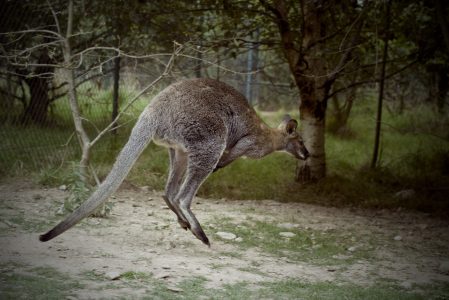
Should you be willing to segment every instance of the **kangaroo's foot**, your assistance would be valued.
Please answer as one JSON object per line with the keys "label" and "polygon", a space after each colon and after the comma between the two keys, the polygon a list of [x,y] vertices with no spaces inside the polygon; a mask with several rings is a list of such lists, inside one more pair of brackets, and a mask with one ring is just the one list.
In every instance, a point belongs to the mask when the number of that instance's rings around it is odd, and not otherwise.
{"label": "kangaroo's foot", "polygon": [[162,197],[166,203],[169,208],[176,214],[178,218],[178,222],[182,228],[186,230],[191,228],[191,226],[189,222],[188,222],[186,218],[180,210],[175,208],[166,195],[163,195]]}
{"label": "kangaroo's foot", "polygon": [[190,209],[191,208],[184,208],[181,204],[180,209],[182,213],[186,217],[189,222],[190,226],[189,228],[193,235],[203,242],[206,245],[210,247],[210,243],[208,238],[204,232],[200,224]]}
{"label": "kangaroo's foot", "polygon": [[191,228],[191,232],[200,240],[206,245],[209,247],[210,247],[210,243],[208,238],[201,227],[200,225],[199,227]]}

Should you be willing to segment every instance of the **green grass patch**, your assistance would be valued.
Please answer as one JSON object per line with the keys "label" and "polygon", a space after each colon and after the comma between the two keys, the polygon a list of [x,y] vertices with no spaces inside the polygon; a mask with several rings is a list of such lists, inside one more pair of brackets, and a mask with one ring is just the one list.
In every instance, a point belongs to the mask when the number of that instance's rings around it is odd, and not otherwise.
{"label": "green grass patch", "polygon": [[158,286],[151,291],[152,295],[144,299],[197,299],[201,298],[208,299],[310,299],[323,300],[327,299],[332,300],[347,299],[374,300],[431,299],[445,299],[447,296],[447,288],[441,285],[435,285],[421,286],[419,291],[408,291],[394,285],[382,284],[375,284],[366,287],[353,284],[338,284],[326,282],[312,283],[296,280],[288,280],[253,284],[245,282],[225,285],[221,288],[205,288],[206,279],[201,277],[197,277],[182,282],[176,287],[182,291],[174,292],[163,285]]}
{"label": "green grass patch", "polygon": [[[372,243],[368,238],[362,242],[362,237],[356,237],[357,242],[353,241],[354,237],[352,233],[334,230],[328,232],[309,229],[299,229],[295,228],[289,229],[280,228],[274,224],[260,221],[246,221],[236,225],[227,219],[223,219],[214,221],[219,225],[214,224],[214,228],[219,227],[221,231],[229,231],[242,238],[240,242],[226,240],[231,243],[242,249],[253,248],[257,248],[270,254],[286,258],[292,261],[301,261],[318,265],[345,265],[358,260],[368,260],[374,258]],[[295,236],[288,238],[283,237],[279,234],[286,231],[294,233]],[[349,248],[357,245],[356,250],[352,252],[348,251]]]}
{"label": "green grass patch", "polygon": [[28,271],[23,271],[17,270],[17,266],[12,267],[8,267],[8,265],[2,265],[0,275],[0,299],[64,299],[69,296],[73,296],[76,290],[82,288],[82,285],[78,282],[58,272],[52,268],[35,268]]}
{"label": "green grass patch", "polygon": [[16,210],[6,215],[2,216],[2,222],[7,226],[2,226],[0,229],[0,234],[3,235],[16,231],[18,227],[22,231],[32,233],[37,232],[41,232],[47,229],[59,218],[55,215],[51,216],[51,217],[44,220],[35,218],[34,217],[26,216],[24,211]]}
{"label": "green grass patch", "polygon": [[439,299],[440,293],[432,291],[433,287],[427,287],[429,293],[424,294],[402,290],[396,286],[375,284],[371,286],[366,287],[350,284],[345,284],[337,285],[333,283],[324,282],[311,284],[302,282],[296,280],[268,283],[264,284],[264,288],[256,291],[253,299],[260,298],[270,298],[272,297],[280,299],[310,299],[323,300],[327,299],[332,300],[342,299],[385,300],[390,299],[394,300],[409,299]]}
{"label": "green grass patch", "polygon": [[[226,284],[219,288],[211,288],[206,286],[208,280],[204,277],[193,277],[172,286],[161,280],[154,279],[151,274],[140,272],[130,271],[122,274],[120,278],[113,283],[100,275],[90,272],[81,275],[78,280],[96,281],[100,284],[93,289],[91,294],[107,288],[109,296],[112,290],[117,290],[117,297],[123,297],[121,289],[127,287],[146,290],[145,296],[138,298],[147,299],[281,299],[373,299],[446,299],[449,295],[449,290],[446,284],[437,284],[413,286],[411,290],[406,290],[393,283],[374,282],[369,286],[362,286],[349,283],[323,282],[312,283],[294,279],[256,283],[242,282],[234,284]],[[0,268],[0,299],[64,299],[70,296],[75,297],[78,290],[86,294],[85,286],[81,284],[76,280],[58,272],[52,268],[44,267],[29,269],[21,265],[11,264],[2,264]],[[126,298],[134,296],[128,293]]]}
{"label": "green grass patch", "polygon": [[123,273],[122,273],[120,277],[120,278],[124,280],[128,280],[147,281],[151,279],[152,278],[151,275],[143,272],[139,272],[130,271]]}

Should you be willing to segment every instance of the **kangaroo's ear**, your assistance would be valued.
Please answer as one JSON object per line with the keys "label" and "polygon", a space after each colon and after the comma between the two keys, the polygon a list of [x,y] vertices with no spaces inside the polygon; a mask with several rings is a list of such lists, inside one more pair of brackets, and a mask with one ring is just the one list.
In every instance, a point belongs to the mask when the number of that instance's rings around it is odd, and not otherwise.
{"label": "kangaroo's ear", "polygon": [[286,127],[286,132],[289,134],[294,134],[292,133],[296,132],[297,126],[298,126],[298,122],[296,121],[297,120],[291,119],[287,122]]}
{"label": "kangaroo's ear", "polygon": [[278,128],[283,131],[290,135],[291,134],[292,134],[295,132],[298,125],[298,123],[296,120],[292,119],[290,115],[286,114],[283,118],[283,120],[279,126]]}

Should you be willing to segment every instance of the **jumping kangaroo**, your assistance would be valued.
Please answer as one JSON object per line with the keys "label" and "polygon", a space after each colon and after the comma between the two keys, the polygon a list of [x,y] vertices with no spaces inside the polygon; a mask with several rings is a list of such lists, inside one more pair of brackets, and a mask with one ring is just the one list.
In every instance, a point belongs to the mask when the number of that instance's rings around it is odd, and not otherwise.
{"label": "jumping kangaroo", "polygon": [[94,193],[76,210],[51,230],[40,236],[40,241],[47,241],[61,234],[89,215],[118,188],[142,152],[151,141],[168,148],[170,160],[169,174],[165,189],[164,199],[169,208],[175,213],[182,228],[188,229],[205,244],[210,246],[209,241],[200,224],[190,209],[193,198],[200,186],[211,173],[226,166],[240,157],[260,158],[275,151],[285,151],[297,158],[305,160],[309,154],[300,136],[296,131],[298,122],[287,115],[278,128],[270,128],[259,118],[254,110],[247,102],[244,96],[230,86],[218,81],[207,79],[191,79],[172,84],[159,93],[143,111],[133,129],[128,141],[118,156],[110,172]]}

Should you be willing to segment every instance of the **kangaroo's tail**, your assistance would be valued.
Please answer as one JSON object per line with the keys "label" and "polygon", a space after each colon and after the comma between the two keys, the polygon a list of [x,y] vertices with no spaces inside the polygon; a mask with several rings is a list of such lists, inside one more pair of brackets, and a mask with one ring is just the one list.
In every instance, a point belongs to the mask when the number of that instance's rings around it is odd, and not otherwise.
{"label": "kangaroo's tail", "polygon": [[133,165],[145,148],[151,141],[154,135],[154,127],[150,122],[147,117],[142,115],[137,122],[133,129],[128,141],[118,156],[110,172],[94,193],[77,209],[73,212],[64,220],[57,225],[52,229],[38,238],[43,242],[48,241],[59,235],[72,227],[84,218],[93,213],[95,209],[101,205],[110,195],[116,191],[131,169]]}

